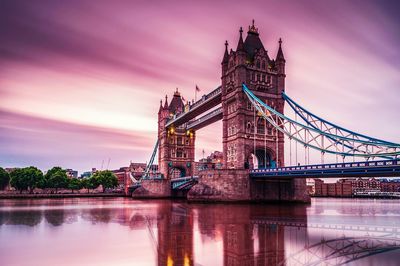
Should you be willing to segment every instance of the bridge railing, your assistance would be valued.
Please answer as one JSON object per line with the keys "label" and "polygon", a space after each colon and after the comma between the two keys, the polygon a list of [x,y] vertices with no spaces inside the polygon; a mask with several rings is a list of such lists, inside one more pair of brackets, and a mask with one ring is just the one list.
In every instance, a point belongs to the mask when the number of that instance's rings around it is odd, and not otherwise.
{"label": "bridge railing", "polygon": [[189,110],[185,112],[183,112],[175,116],[169,120],[166,124],[166,126],[170,126],[175,121],[181,118],[190,112],[207,102],[219,95],[220,95],[222,90],[221,85],[214,90],[207,94],[202,96],[202,98],[194,103],[195,104],[190,105]]}
{"label": "bridge railing", "polygon": [[383,160],[381,161],[359,162],[345,163],[323,164],[310,165],[296,166],[282,167],[276,168],[254,169],[249,172],[254,173],[258,173],[279,172],[297,171],[306,170],[311,170],[328,169],[351,168],[374,167],[388,166],[399,165],[400,167],[400,160]]}

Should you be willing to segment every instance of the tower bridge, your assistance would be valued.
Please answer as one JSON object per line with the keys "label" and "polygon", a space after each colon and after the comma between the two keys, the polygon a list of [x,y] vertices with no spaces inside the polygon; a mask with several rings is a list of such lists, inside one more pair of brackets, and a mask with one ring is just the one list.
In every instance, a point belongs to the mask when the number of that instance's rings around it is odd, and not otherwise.
{"label": "tower bridge", "polygon": [[[235,51],[228,48],[228,42],[225,42],[225,50],[221,64],[221,85],[204,95],[197,102],[184,104],[180,92],[176,91],[169,103],[167,95],[163,104],[161,100],[158,115],[158,133],[157,142],[148,166],[142,179],[132,186],[133,197],[155,197],[186,196],[189,200],[214,201],[272,201],[292,201],[309,202],[304,178],[315,177],[389,176],[399,175],[400,170],[400,145],[395,143],[366,136],[341,127],[323,119],[304,108],[287,95],[285,89],[285,59],[282,46],[282,39],[278,40],[278,48],[275,58],[270,57],[261,40],[260,34],[253,21],[244,40],[242,27],[239,31],[239,39]],[[200,171],[198,176],[194,176],[195,149],[196,131],[222,119],[223,169],[211,169]],[[297,164],[297,146],[304,148],[305,165],[292,165],[292,141],[296,147],[295,155]],[[310,164],[310,150],[318,151],[321,155],[321,164]],[[290,147],[289,166],[285,168],[285,138]],[[155,159],[158,150],[159,173],[149,173]],[[284,115],[285,104],[296,114],[294,119]],[[336,157],[336,164],[324,164],[325,159],[329,156]],[[346,162],[345,158],[353,158],[353,163]]]}

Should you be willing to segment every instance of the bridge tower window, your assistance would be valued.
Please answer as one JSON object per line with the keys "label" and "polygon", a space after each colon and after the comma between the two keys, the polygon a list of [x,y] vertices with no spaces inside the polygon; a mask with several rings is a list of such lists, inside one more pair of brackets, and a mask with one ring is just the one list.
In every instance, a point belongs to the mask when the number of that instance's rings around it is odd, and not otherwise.
{"label": "bridge tower window", "polygon": [[177,137],[177,143],[178,145],[182,145],[183,144],[182,137]]}
{"label": "bridge tower window", "polygon": [[266,64],[264,59],[262,62],[262,69],[265,70],[266,68]]}
{"label": "bridge tower window", "polygon": [[256,62],[256,66],[259,70],[260,66],[260,61],[258,59]]}
{"label": "bridge tower window", "polygon": [[252,110],[253,108],[252,104],[248,99],[247,104],[247,110]]}
{"label": "bridge tower window", "polygon": [[182,149],[178,149],[176,153],[176,157],[181,158],[183,157],[183,153]]}

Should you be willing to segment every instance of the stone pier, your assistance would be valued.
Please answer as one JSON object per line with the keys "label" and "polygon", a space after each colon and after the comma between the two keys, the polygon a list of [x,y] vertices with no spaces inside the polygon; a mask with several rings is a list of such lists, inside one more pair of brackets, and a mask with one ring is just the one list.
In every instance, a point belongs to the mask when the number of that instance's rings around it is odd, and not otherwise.
{"label": "stone pier", "polygon": [[265,180],[255,180],[249,179],[249,170],[223,169],[219,170],[209,170],[200,172],[199,183],[192,187],[187,196],[188,201],[198,201],[215,202],[222,201],[226,202],[233,201],[238,202],[242,201],[247,202],[279,201],[294,202],[301,202],[306,203],[310,202],[310,198],[306,191],[306,179],[300,179]]}
{"label": "stone pier", "polygon": [[141,186],[132,193],[132,197],[135,198],[167,198],[171,197],[171,184],[170,180],[166,179],[154,179],[150,180],[142,180],[141,185]]}

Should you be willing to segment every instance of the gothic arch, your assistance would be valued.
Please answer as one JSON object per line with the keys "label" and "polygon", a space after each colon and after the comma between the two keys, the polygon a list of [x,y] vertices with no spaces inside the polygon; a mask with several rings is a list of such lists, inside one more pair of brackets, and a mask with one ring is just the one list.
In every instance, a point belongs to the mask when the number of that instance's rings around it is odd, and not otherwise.
{"label": "gothic arch", "polygon": [[276,155],[275,150],[274,152],[271,148],[259,145],[255,147],[255,149],[249,145],[247,147],[246,145],[245,160],[245,168],[248,169],[266,168],[270,168],[275,167]]}

